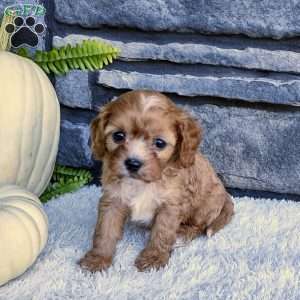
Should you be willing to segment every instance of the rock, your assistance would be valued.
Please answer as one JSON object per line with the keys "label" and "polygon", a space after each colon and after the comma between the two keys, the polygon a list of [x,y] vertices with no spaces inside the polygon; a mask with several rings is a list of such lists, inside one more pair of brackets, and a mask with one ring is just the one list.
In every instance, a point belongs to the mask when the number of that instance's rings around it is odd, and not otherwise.
{"label": "rock", "polygon": [[9,0],[2,0],[0,3],[0,12],[2,17],[2,13],[3,14],[5,9],[7,6],[15,4],[15,1]]}
{"label": "rock", "polygon": [[77,43],[86,38],[101,39],[121,49],[121,56],[113,64],[98,72],[73,71],[65,77],[56,77],[56,89],[62,106],[62,130],[58,161],[69,166],[94,168],[89,145],[89,124],[97,108],[124,91],[134,89],[153,89],[166,93],[172,93],[172,97],[179,104],[185,105],[201,122],[206,130],[201,148],[205,155],[209,158],[228,187],[253,190],[300,194],[300,162],[298,158],[300,147],[300,86],[300,55],[299,51],[300,15],[297,1],[245,0],[227,0],[197,1],[162,0],[144,1],[136,0],[120,1],[54,0],[49,8],[54,17],[48,25],[54,33],[53,46],[59,46]]}
{"label": "rock", "polygon": [[86,116],[86,113],[62,108],[62,112],[61,129],[59,147],[57,162],[62,165],[70,166],[75,167],[84,167],[91,168],[93,165],[92,156],[89,144],[89,135],[90,137],[89,128],[89,123],[93,116],[93,114]]}
{"label": "rock", "polygon": [[288,0],[284,1],[260,0],[221,0],[205,1],[193,0],[189,1],[171,0],[154,0],[150,1],[132,0],[125,1],[117,0],[90,1],[86,0],[55,0],[55,17],[57,21],[68,24],[78,24],[84,27],[93,28],[98,28],[104,26],[124,28],[124,27],[141,29],[147,31],[162,31],[193,32],[220,34],[238,34],[247,35],[253,37],[270,37],[276,39],[297,36],[300,34],[300,22],[299,5],[297,1]]}
{"label": "rock", "polygon": [[116,63],[106,69],[99,71],[98,83],[105,86],[120,89],[147,89],[187,96],[212,96],[221,97],[229,99],[236,99],[245,100],[251,102],[267,102],[275,104],[279,104],[300,105],[300,77],[294,75],[275,73],[271,73],[265,74],[264,72],[250,71],[208,66],[186,65],[174,65],[159,63],[154,64],[138,63]]}
{"label": "rock", "polygon": [[77,107],[82,108],[91,109],[92,103],[91,91],[89,85],[89,76],[87,71],[74,70],[63,76],[56,76],[55,87],[59,101],[62,104],[71,107]]}
{"label": "rock", "polygon": [[[295,75],[260,72],[256,70],[246,70],[213,66],[208,66],[207,64],[233,65],[245,68],[264,69],[271,69],[282,72],[287,71],[298,73],[300,53],[290,51],[274,49],[274,45],[269,43],[269,49],[262,49],[254,47],[241,48],[240,39],[233,44],[239,49],[230,49],[227,44],[215,44],[209,47],[206,40],[201,44],[189,44],[194,47],[187,48],[184,43],[168,43],[162,44],[158,38],[158,45],[145,42],[137,43],[116,41],[116,37],[103,39],[122,49],[121,60],[147,60],[143,63],[132,62],[124,63],[116,62],[99,73],[99,83],[102,85],[97,88],[93,83],[94,79],[90,82],[87,73],[78,70],[65,77],[57,77],[57,90],[61,103],[71,107],[91,108],[97,103],[101,103],[113,95],[105,87],[111,87],[121,89],[133,89],[146,88],[189,96],[202,95],[215,96],[234,99],[239,99],[251,102],[267,102],[277,104],[299,105],[300,100],[299,77]],[[53,41],[55,46],[59,47],[68,44],[75,44],[87,38],[87,35],[69,35],[65,38],[55,37]],[[161,62],[152,63],[148,60],[163,60],[163,59],[182,64],[173,64]],[[206,65],[197,64],[191,65],[186,63],[199,63],[200,62]],[[128,40],[128,35],[123,39]]]}
{"label": "rock", "polygon": [[182,35],[175,35],[165,34],[164,39],[164,43],[161,42],[162,37],[153,36],[149,37],[145,33],[144,35],[135,37],[134,41],[129,40],[127,35],[122,36],[113,31],[99,36],[92,36],[73,34],[68,35],[63,38],[56,36],[53,39],[53,46],[60,47],[69,43],[73,45],[87,39],[94,39],[107,42],[120,49],[121,53],[118,59],[126,61],[155,60],[166,61],[185,64],[193,64],[198,63],[210,65],[217,65],[249,69],[266,70],[281,72],[285,72],[300,73],[300,54],[294,45],[280,45],[269,42],[264,42],[240,38],[216,37],[196,37],[192,36],[191,39],[183,39]]}
{"label": "rock", "polygon": [[258,109],[237,107],[220,107],[213,105],[201,105],[197,106],[189,106],[189,108],[202,122],[204,129],[204,140],[201,148],[205,154],[213,164],[227,186],[242,189],[261,190],[282,193],[291,193],[300,194],[300,161],[299,157],[300,149],[300,110],[287,109],[270,111],[262,109]]}

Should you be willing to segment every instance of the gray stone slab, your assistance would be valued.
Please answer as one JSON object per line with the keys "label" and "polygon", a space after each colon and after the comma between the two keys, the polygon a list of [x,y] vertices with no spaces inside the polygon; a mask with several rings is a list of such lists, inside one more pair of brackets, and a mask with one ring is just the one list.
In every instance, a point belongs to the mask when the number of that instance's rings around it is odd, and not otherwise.
{"label": "gray stone slab", "polygon": [[[218,39],[222,41],[217,42],[218,38],[197,40],[188,42],[180,36],[171,39],[166,36],[164,44],[159,39],[151,41],[147,40],[134,42],[130,41],[123,42],[116,34],[109,38],[105,37],[71,34],[63,38],[56,36],[53,39],[53,46],[60,47],[69,44],[73,45],[87,39],[94,39],[107,42],[119,48],[121,53],[118,59],[126,61],[153,60],[163,60],[178,63],[184,63],[191,64],[198,63],[212,65],[230,66],[234,67],[250,69],[267,70],[279,72],[285,72],[300,73],[300,53],[292,50],[298,50],[293,48],[277,49],[271,48],[267,43],[254,44],[247,45],[244,40],[228,45],[228,40]],[[263,46],[270,47],[270,49],[262,48]]]}
{"label": "gray stone slab", "polygon": [[274,112],[263,110],[257,110],[248,108],[220,107],[213,105],[202,105],[188,108],[201,120],[204,128],[204,141],[202,145],[202,149],[206,156],[210,159],[227,186],[236,188],[269,191],[281,193],[289,193],[300,194],[300,111],[280,111]]}
{"label": "gray stone slab", "polygon": [[64,165],[75,167],[84,167],[91,168],[93,165],[92,156],[89,144],[89,122],[87,119],[79,121],[71,117],[66,117],[63,113],[61,124],[61,131],[57,161],[59,164]]}
{"label": "gray stone slab", "polygon": [[271,37],[276,39],[287,37],[298,36],[300,33],[300,9],[298,1],[289,0],[283,1],[261,0],[215,0],[211,1],[197,0],[186,1],[176,0],[154,0],[150,1],[132,0],[123,1],[119,0],[105,0],[101,1],[91,0],[55,0],[55,17],[57,21],[68,24],[78,24],[84,27],[98,28],[104,25],[115,27],[127,27],[150,31],[162,31],[166,30],[183,32],[192,31],[204,33],[225,34],[242,34],[254,37]]}
{"label": "gray stone slab", "polygon": [[0,3],[0,14],[1,18],[4,11],[7,6],[12,5],[16,2],[15,1],[9,0],[2,0]]}
{"label": "gray stone slab", "polygon": [[263,73],[238,70],[226,68],[220,68],[204,66],[176,66],[164,64],[127,64],[123,63],[114,65],[110,68],[99,71],[98,83],[105,86],[120,89],[147,89],[187,96],[213,96],[231,99],[238,99],[253,102],[267,102],[277,104],[286,104],[300,106],[300,77],[286,74],[272,73],[267,74]]}
{"label": "gray stone slab", "polygon": [[56,76],[55,87],[59,101],[60,103],[69,107],[77,107],[82,108],[91,109],[92,105],[92,97],[90,88],[89,83],[89,76],[87,71],[74,70],[63,76]]}

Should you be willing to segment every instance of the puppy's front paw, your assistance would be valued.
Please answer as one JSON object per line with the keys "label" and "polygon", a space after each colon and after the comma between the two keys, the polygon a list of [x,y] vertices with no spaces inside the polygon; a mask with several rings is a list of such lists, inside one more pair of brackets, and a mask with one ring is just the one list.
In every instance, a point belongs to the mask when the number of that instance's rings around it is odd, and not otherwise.
{"label": "puppy's front paw", "polygon": [[101,271],[106,269],[110,266],[112,262],[112,258],[110,257],[105,257],[98,254],[93,250],[90,250],[90,251],[86,253],[84,257],[79,260],[81,261],[78,262],[81,267],[81,268],[89,270],[91,272]]}
{"label": "puppy's front paw", "polygon": [[135,260],[135,265],[138,269],[140,271],[144,271],[152,269],[158,269],[161,267],[165,266],[168,262],[170,255],[169,253],[161,252],[157,250],[153,249],[144,249]]}

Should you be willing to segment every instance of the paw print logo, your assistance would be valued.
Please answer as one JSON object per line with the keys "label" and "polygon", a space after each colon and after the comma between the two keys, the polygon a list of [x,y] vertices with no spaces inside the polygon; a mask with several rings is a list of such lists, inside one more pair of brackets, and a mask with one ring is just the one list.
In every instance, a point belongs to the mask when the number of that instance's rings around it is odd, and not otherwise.
{"label": "paw print logo", "polygon": [[14,19],[13,25],[12,23],[7,24],[5,28],[6,32],[11,34],[11,45],[15,48],[25,45],[32,47],[37,47],[39,40],[39,35],[43,34],[45,30],[45,26],[41,23],[36,23],[35,17],[29,16],[25,19],[19,16]]}

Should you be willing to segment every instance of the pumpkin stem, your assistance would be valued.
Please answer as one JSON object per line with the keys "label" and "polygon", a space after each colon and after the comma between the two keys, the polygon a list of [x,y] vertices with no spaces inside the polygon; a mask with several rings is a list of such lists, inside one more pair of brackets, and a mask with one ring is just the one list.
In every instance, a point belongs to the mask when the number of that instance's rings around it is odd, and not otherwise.
{"label": "pumpkin stem", "polygon": [[7,32],[5,28],[6,28],[7,24],[8,24],[12,23],[15,17],[16,16],[8,15],[4,14],[4,15],[1,22],[0,31],[0,51],[9,51],[11,47],[10,36],[11,34]]}

